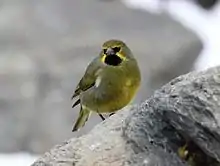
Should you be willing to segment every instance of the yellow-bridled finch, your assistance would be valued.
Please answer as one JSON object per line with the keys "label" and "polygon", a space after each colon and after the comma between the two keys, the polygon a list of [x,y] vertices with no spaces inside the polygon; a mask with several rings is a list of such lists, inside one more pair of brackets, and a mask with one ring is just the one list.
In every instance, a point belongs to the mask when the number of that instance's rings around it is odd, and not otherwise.
{"label": "yellow-bridled finch", "polygon": [[128,105],[135,95],[139,87],[141,80],[141,76],[138,64],[131,51],[125,43],[119,40],[109,40],[102,45],[102,49],[99,56],[94,59],[88,66],[83,77],[82,77],[77,86],[72,97],[72,99],[79,95],[79,99],[74,103],[72,107],[74,107],[80,103],[80,110],[78,118],[72,130],[72,131],[76,131],[80,128],[83,127],[92,112],[97,112],[103,119],[102,113],[114,113],[119,110]]}

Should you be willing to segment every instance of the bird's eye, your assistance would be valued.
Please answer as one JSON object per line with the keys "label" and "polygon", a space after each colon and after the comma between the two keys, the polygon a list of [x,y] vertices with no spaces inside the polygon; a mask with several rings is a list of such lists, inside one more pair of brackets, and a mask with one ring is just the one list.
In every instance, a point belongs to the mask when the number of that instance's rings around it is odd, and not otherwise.
{"label": "bird's eye", "polygon": [[107,50],[108,49],[103,49],[104,54],[106,54]]}
{"label": "bird's eye", "polygon": [[119,47],[113,47],[115,48],[111,48],[113,49],[115,53],[119,52],[121,48]]}

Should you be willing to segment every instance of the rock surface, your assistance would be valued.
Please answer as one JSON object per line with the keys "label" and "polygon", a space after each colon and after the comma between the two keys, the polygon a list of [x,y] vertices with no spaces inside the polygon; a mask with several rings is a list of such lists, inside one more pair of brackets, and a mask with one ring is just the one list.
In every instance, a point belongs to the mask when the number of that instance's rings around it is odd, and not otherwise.
{"label": "rock surface", "polygon": [[143,79],[140,91],[135,101],[138,102],[150,96],[155,89],[177,76],[191,70],[194,62],[202,48],[202,44],[196,35],[191,32],[165,14],[161,15],[154,15],[141,11],[128,9],[118,1],[80,0],[76,1],[62,0],[40,0],[36,1],[22,0],[23,1],[9,0],[1,4],[0,17],[0,75],[1,79],[0,88],[0,151],[5,152],[26,151],[38,153],[42,152],[61,141],[73,136],[78,136],[90,130],[96,123],[100,122],[99,117],[92,117],[83,130],[78,133],[71,133],[73,123],[78,114],[78,108],[71,109],[72,102],[70,100],[71,94],[83,73],[88,63],[99,53],[101,44],[106,40],[112,38],[118,38],[124,40],[131,48],[139,61]]}
{"label": "rock surface", "polygon": [[219,108],[220,104],[220,67],[216,67],[203,72],[193,72],[176,78],[155,92],[151,98],[140,105],[125,109],[121,111],[95,127],[90,133],[81,137],[72,139],[54,147],[53,149],[46,153],[31,166],[88,166],[135,166],[186,166],[188,161],[179,157],[178,149],[186,143],[191,142],[188,154],[195,153],[200,155],[200,157],[194,155],[193,159],[194,163],[190,162],[189,166],[220,166],[220,112]]}

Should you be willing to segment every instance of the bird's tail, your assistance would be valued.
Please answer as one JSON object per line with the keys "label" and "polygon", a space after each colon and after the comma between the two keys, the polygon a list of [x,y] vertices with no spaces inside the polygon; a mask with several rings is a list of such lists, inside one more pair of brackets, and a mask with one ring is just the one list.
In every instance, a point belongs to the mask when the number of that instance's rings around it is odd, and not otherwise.
{"label": "bird's tail", "polygon": [[82,106],[77,120],[72,130],[72,132],[79,130],[79,128],[83,127],[88,119],[91,113],[90,111],[86,109],[82,109]]}

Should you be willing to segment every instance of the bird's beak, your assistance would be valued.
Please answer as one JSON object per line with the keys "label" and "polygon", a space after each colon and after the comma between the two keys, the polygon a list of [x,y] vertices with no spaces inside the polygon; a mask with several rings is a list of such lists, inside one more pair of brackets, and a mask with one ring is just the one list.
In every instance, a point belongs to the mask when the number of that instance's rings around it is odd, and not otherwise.
{"label": "bird's beak", "polygon": [[106,54],[107,56],[111,55],[115,55],[115,51],[111,48],[109,48],[106,50]]}

